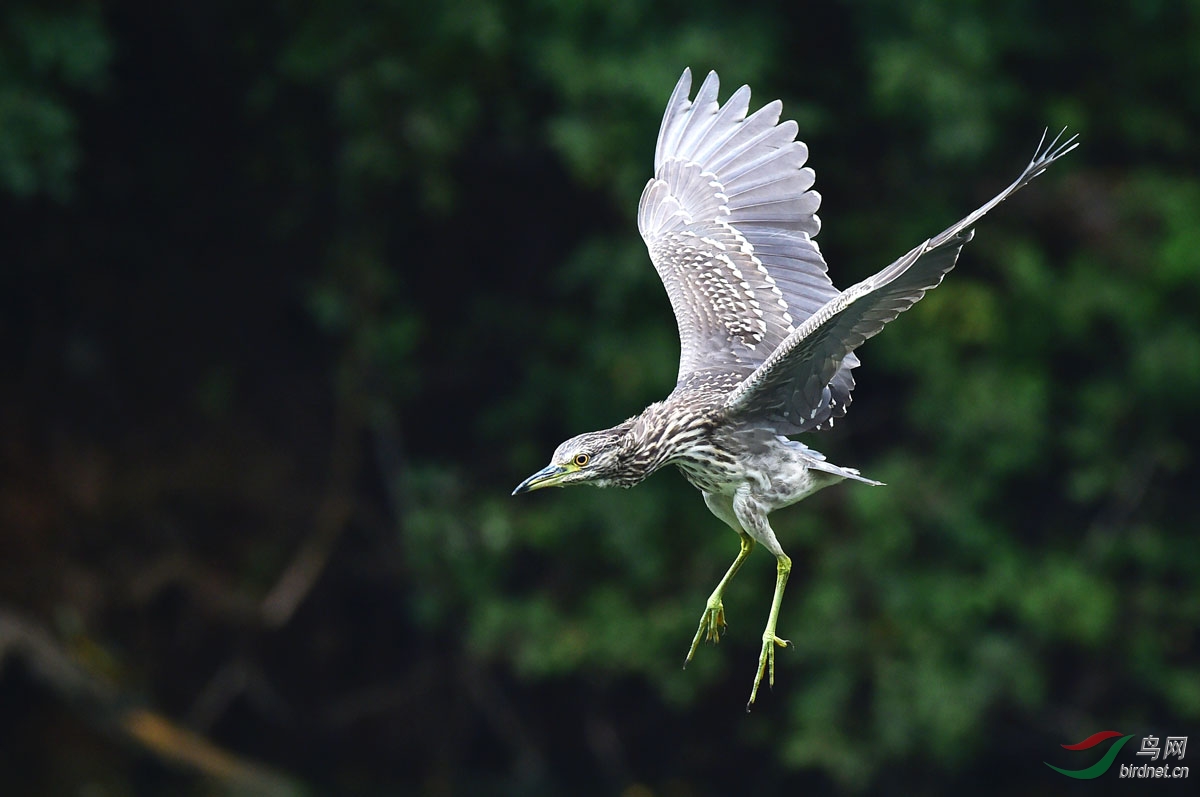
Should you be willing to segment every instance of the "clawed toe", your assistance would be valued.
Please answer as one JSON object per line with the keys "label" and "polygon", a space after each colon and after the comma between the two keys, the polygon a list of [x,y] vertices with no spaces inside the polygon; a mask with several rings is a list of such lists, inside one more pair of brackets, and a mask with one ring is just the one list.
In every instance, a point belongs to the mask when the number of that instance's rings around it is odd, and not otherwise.
{"label": "clawed toe", "polygon": [[757,692],[764,675],[768,676],[768,686],[773,687],[774,679],[775,647],[788,647],[791,641],[777,637],[773,634],[764,634],[762,649],[760,655],[758,669],[752,689],[751,695],[746,707],[748,713],[756,698]]}
{"label": "clawed toe", "polygon": [[727,626],[722,603],[718,601],[708,605],[702,615],[699,626],[684,663],[685,669],[692,659],[702,639],[714,643],[719,643],[721,631]]}

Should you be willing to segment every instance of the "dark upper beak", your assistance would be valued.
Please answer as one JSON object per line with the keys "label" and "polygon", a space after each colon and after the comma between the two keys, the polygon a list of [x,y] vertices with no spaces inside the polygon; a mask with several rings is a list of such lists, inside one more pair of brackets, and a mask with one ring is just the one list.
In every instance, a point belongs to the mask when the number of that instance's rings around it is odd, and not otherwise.
{"label": "dark upper beak", "polygon": [[516,487],[511,495],[515,495],[543,488],[557,485],[562,476],[570,472],[566,467],[551,464],[529,477]]}

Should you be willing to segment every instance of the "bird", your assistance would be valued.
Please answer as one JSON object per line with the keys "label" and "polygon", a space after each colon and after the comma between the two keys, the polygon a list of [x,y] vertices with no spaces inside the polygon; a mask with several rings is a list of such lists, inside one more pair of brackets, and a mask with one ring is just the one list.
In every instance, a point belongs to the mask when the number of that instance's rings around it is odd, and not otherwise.
{"label": "bird", "polygon": [[717,643],[726,627],[723,593],[757,544],[776,558],[776,581],[747,710],[754,705],[763,677],[774,687],[776,649],[791,644],[777,634],[777,622],[792,563],[768,520],[770,514],[844,479],[879,486],[854,468],[840,467],[792,436],[829,428],[849,409],[859,346],[942,282],[982,217],[1078,145],[1077,134],[1064,139],[1065,129],[1048,144],[1045,130],[1032,159],[1018,178],[986,203],[871,276],[843,291],[834,287],[818,243],[820,197],[796,121],[780,121],[783,105],[778,99],[749,114],[750,87],[743,85],[720,105],[718,75],[710,71],[693,98],[691,69],[684,70],[667,103],[656,144],[653,175],[641,194],[636,221],[651,260],[665,288],[678,325],[680,358],[676,385],[666,399],[611,428],[571,437],[556,448],[548,465],[521,482],[512,495],[554,486],[632,487],[663,467],[674,465],[701,494],[710,512],[739,535],[739,552],[707,600],[683,666],[691,662],[702,640]]}

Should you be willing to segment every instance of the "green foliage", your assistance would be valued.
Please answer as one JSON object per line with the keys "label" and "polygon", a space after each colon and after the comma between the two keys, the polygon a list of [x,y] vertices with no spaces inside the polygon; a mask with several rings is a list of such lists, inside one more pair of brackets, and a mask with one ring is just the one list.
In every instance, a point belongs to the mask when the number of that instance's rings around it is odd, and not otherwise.
{"label": "green foliage", "polygon": [[49,10],[36,4],[8,4],[0,14],[0,188],[22,198],[44,193],[63,200],[69,194],[79,159],[76,114],[70,105],[82,94],[100,90],[104,85],[112,47],[96,6],[89,3],[62,10]]}

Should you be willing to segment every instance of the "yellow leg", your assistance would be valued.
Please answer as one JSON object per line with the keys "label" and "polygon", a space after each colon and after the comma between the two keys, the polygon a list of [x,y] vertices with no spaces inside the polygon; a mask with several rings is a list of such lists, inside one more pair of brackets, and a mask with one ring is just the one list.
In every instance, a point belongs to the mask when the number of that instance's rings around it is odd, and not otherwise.
{"label": "yellow leg", "polygon": [[747,534],[739,532],[741,544],[740,552],[707,601],[706,608],[701,618],[698,629],[684,663],[685,669],[692,659],[702,639],[707,639],[715,643],[719,642],[720,631],[726,626],[724,615],[722,596],[724,590],[755,546],[754,540]]}
{"label": "yellow leg", "polygon": [[776,625],[784,591],[791,567],[791,559],[781,553],[777,558],[777,581],[769,617],[763,636],[763,644],[760,656],[758,670],[747,706],[747,712],[754,703],[759,686],[764,674],[767,673],[769,685],[773,687],[774,681],[774,661],[775,647],[786,647],[790,642],[775,636]]}

